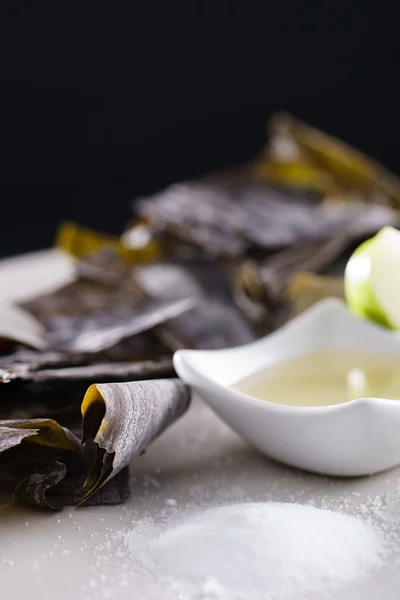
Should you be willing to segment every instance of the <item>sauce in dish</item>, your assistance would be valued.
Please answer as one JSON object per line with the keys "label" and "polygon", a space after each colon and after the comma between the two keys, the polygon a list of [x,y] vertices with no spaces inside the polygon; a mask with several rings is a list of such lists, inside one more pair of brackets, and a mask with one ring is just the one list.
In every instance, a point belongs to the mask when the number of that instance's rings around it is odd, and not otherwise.
{"label": "sauce in dish", "polygon": [[238,381],[232,387],[247,394],[275,403],[296,406],[326,406],[344,403],[359,398],[373,397],[391,399],[400,399],[400,360],[398,356],[357,349],[331,348],[329,349],[320,349],[311,353],[286,360],[261,370]]}

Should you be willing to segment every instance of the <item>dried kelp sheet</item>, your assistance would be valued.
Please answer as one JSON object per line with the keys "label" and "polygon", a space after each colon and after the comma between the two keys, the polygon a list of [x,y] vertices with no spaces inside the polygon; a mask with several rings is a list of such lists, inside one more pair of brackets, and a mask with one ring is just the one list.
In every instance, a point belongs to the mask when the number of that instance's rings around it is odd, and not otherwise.
{"label": "dried kelp sheet", "polygon": [[22,366],[21,371],[17,368],[10,372],[10,377],[32,383],[45,383],[61,381],[67,383],[68,381],[77,382],[87,382],[93,379],[106,378],[122,378],[125,380],[135,380],[141,378],[145,379],[162,373],[171,372],[172,368],[172,362],[171,358],[167,357],[163,359],[135,362],[111,362],[107,363],[99,362],[92,364],[60,368],[34,370],[30,370],[31,364],[25,370]]}
{"label": "dried kelp sheet", "polygon": [[347,144],[312,127],[288,114],[278,113],[272,117],[268,125],[269,139],[265,152],[254,162],[253,172],[256,177],[274,183],[278,183],[287,187],[303,188],[316,191],[326,198],[351,200],[360,199],[369,202],[400,208],[400,179],[381,165],[378,161],[374,160]]}
{"label": "dried kelp sheet", "polygon": [[113,259],[118,258],[118,271],[122,265],[133,265],[153,262],[163,256],[163,250],[156,239],[149,239],[147,243],[143,243],[143,231],[138,239],[134,237],[130,240],[129,244],[124,243],[124,236],[118,237],[111,236],[107,234],[97,232],[86,227],[70,221],[61,222],[56,234],[55,246],[66,252],[78,260],[85,261],[88,256],[109,254]]}
{"label": "dried kelp sheet", "polygon": [[[177,379],[160,380],[92,385],[88,390],[82,403],[83,426],[82,446],[72,433],[54,421],[37,419],[0,421],[0,491],[11,492],[19,500],[54,509],[58,509],[69,503],[77,504],[87,501],[108,481],[127,466],[133,457],[142,453],[162,432],[185,412],[189,405],[190,395],[188,388]],[[126,491],[126,475],[122,475],[120,479]],[[111,500],[111,496],[105,492],[101,498]]]}
{"label": "dried kelp sheet", "polygon": [[137,200],[135,204],[135,210],[152,225],[174,235],[177,239],[194,244],[212,256],[233,257],[243,255],[248,248],[248,244],[242,233],[242,220],[245,216],[240,206],[233,202],[230,194],[218,186],[209,186],[197,183],[190,184],[177,184],[154,196]]}
{"label": "dried kelp sheet", "polygon": [[[261,244],[266,250],[281,247],[295,240],[297,230],[306,222],[307,210],[315,207],[309,195],[305,194],[295,196],[289,191],[274,189],[269,186],[222,187],[224,186],[198,183],[189,183],[172,186],[155,196],[138,200],[135,206],[136,211],[151,224],[172,234],[178,239],[196,245],[208,255],[212,256],[232,258],[242,256],[254,245]],[[312,225],[308,219],[307,224],[309,230]]]}
{"label": "dried kelp sheet", "polygon": [[360,201],[346,202],[325,202],[314,203],[301,196],[290,196],[271,190],[266,195],[264,187],[251,187],[243,189],[241,201],[250,222],[244,227],[244,234],[254,247],[264,250],[272,251],[302,244],[309,244],[313,242],[326,242],[339,237],[346,237],[355,239],[359,236],[368,235],[386,224],[399,224],[399,214],[388,207],[373,205],[366,205]]}
{"label": "dried kelp sheet", "polygon": [[255,334],[248,320],[234,301],[229,280],[222,266],[214,261],[197,259],[188,261],[184,264],[164,263],[142,267],[136,270],[136,278],[146,292],[163,300],[174,300],[178,295],[189,296],[195,300],[195,306],[190,310],[158,327],[156,331],[165,344],[170,346],[174,350],[181,348],[215,349],[226,348],[247,343],[255,339]]}
{"label": "dried kelp sheet", "polygon": [[139,200],[136,209],[149,223],[170,233],[183,242],[189,242],[202,249],[207,255],[231,259],[241,257],[255,250],[271,253],[293,245],[321,241],[327,241],[367,220],[373,225],[399,223],[399,215],[387,207],[372,206],[367,207],[360,201],[320,203],[316,194],[252,183],[235,187],[195,183],[172,186],[165,191],[155,196]]}
{"label": "dried kelp sheet", "polygon": [[307,242],[290,246],[283,250],[267,257],[259,257],[243,261],[237,272],[237,279],[236,292],[238,301],[247,313],[263,313],[267,319],[269,328],[273,329],[279,325],[274,319],[274,314],[283,300],[286,288],[292,277],[299,272],[330,274],[334,266],[346,262],[341,260],[348,250],[386,225],[399,225],[398,212],[386,207],[373,205],[365,205],[361,207],[353,207],[352,213],[357,215],[356,219],[351,219],[348,223],[344,221],[340,230],[335,236],[330,236],[327,240]]}
{"label": "dried kelp sheet", "polygon": [[89,385],[95,382],[103,383],[132,381],[170,377],[174,375],[171,355],[162,358],[143,361],[100,363],[60,368],[48,368],[32,369],[32,363],[0,369],[0,381],[3,374],[3,382],[8,381],[7,385],[0,385],[0,419],[25,419],[42,417],[59,419],[65,425],[74,429],[79,430],[81,418],[79,408],[83,396]]}
{"label": "dried kelp sheet", "polygon": [[127,280],[132,281],[126,277],[121,284],[113,286],[91,280],[80,279],[52,293],[41,297],[24,304],[24,308],[32,314],[46,329],[46,338],[51,348],[73,353],[98,353],[117,344],[122,340],[146,331],[165,321],[181,314],[193,306],[193,301],[187,297],[174,301],[163,301],[153,300],[143,296],[134,285],[122,285]]}
{"label": "dried kelp sheet", "polygon": [[[28,420],[14,420],[0,421],[0,490],[5,493],[15,493],[19,485],[23,485],[26,480],[36,481],[36,504],[50,508],[59,508],[57,501],[54,503],[45,499],[45,493],[49,487],[57,484],[66,474],[65,460],[70,453],[81,453],[81,447],[76,437],[69,431],[51,419],[30,419]],[[27,502],[31,500],[31,496],[26,495]]]}
{"label": "dried kelp sheet", "polygon": [[[321,273],[327,271],[354,245],[373,234],[384,225],[400,225],[399,212],[389,207],[347,198],[321,202],[323,196],[315,190],[311,192],[241,181],[233,185],[195,183],[173,186],[155,196],[139,200],[137,210],[154,228],[163,229],[169,237],[171,247],[175,245],[175,257],[180,257],[180,266],[175,268],[175,276],[164,265],[139,267],[138,271],[153,273],[153,282],[162,281],[161,289],[188,289],[188,293],[197,294],[202,299],[196,308],[162,327],[165,334],[162,339],[174,349],[183,347],[213,348],[234,346],[250,340],[252,335],[245,331],[250,321],[260,336],[274,329],[280,321],[275,318],[289,280],[298,271]],[[230,282],[230,299],[225,295],[221,303],[218,298],[218,277],[209,280],[205,287],[196,285],[197,272],[192,270],[197,260],[188,257],[187,244],[210,257],[205,271],[223,271],[222,278],[229,274]],[[158,293],[157,286],[152,284],[151,293]],[[222,304],[226,307],[223,315]]]}
{"label": "dried kelp sheet", "polygon": [[[141,334],[122,340],[112,347],[104,349],[96,353],[70,352],[55,350],[46,350],[40,351],[27,348],[23,346],[16,346],[7,354],[0,354],[0,382],[5,382],[17,379],[23,379],[30,380],[32,372],[36,372],[41,370],[60,369],[75,367],[81,367],[112,364],[120,364],[122,369],[126,365],[137,364],[140,371],[140,363],[150,364],[170,355],[170,349],[162,343],[152,329]],[[84,369],[83,373],[88,371]]]}

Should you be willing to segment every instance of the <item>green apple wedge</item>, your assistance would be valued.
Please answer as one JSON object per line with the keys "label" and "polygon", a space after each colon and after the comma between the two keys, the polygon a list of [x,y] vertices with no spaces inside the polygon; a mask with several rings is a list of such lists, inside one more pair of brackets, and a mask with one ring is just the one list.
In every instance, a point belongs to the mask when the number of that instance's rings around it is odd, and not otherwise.
{"label": "green apple wedge", "polygon": [[372,238],[366,241],[359,246],[348,261],[345,272],[344,286],[346,299],[349,309],[355,314],[375,321],[389,328],[399,330],[400,326],[400,231],[392,227],[384,227]]}

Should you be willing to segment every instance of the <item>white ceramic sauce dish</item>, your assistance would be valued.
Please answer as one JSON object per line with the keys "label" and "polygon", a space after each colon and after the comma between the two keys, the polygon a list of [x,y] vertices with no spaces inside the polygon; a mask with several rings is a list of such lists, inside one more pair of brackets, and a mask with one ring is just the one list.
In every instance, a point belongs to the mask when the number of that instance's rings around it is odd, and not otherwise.
{"label": "white ceramic sauce dish", "polygon": [[302,469],[334,476],[363,476],[388,469],[400,463],[400,401],[377,398],[362,398],[336,405],[316,407],[300,407],[278,404],[253,397],[231,387],[242,378],[274,364],[321,349],[339,348],[368,350],[398,356],[400,369],[400,340],[393,332],[351,315],[343,302],[332,298],[322,301],[275,332],[253,343],[231,349],[214,351],[180,350],[174,354],[174,365],[179,377],[201,396],[217,414],[248,442],[271,458]]}

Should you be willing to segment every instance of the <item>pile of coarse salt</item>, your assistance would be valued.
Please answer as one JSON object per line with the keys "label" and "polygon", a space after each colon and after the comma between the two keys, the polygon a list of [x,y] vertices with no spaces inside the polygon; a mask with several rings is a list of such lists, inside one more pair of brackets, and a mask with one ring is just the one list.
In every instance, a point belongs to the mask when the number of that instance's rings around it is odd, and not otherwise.
{"label": "pile of coarse salt", "polygon": [[193,516],[178,520],[161,533],[157,533],[148,543],[144,554],[146,566],[158,578],[161,574],[182,600],[188,598],[243,600],[284,600],[298,598],[307,598],[311,595],[338,589],[355,580],[363,577],[382,563],[387,550],[383,535],[375,526],[353,516],[298,504],[268,502],[230,505],[200,512]]}

